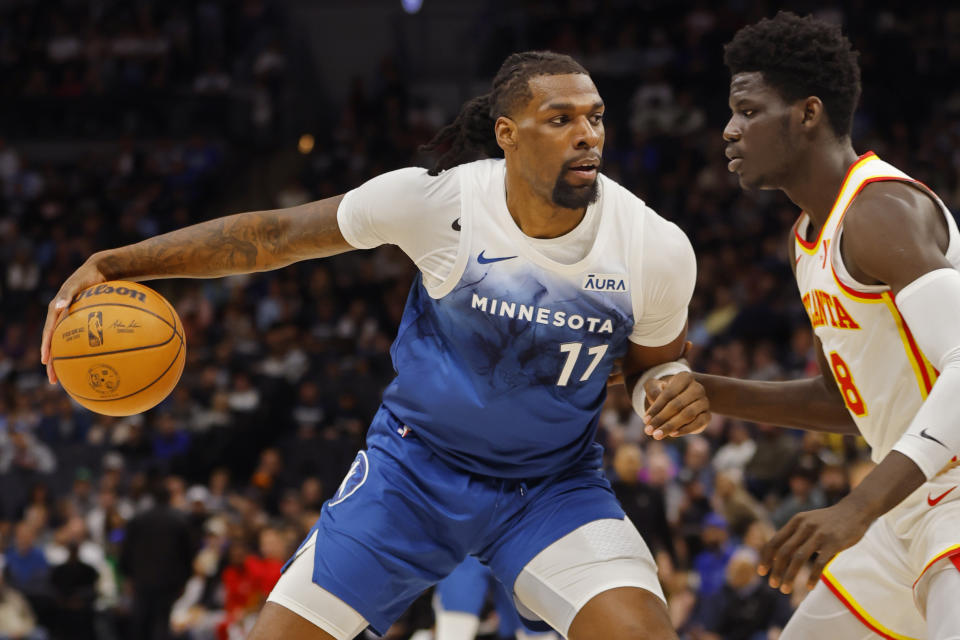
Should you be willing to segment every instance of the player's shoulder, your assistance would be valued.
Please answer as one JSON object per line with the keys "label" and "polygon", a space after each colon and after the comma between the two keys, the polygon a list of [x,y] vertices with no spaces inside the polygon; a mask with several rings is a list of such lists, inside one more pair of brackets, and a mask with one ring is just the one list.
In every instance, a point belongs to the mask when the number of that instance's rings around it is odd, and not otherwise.
{"label": "player's shoulder", "polygon": [[476,185],[478,189],[483,190],[495,185],[502,185],[505,176],[506,166],[505,160],[501,158],[486,158],[464,163],[443,171],[440,175],[463,182],[468,181]]}
{"label": "player's shoulder", "polygon": [[662,244],[660,255],[669,255],[675,252],[693,252],[686,234],[678,225],[661,215],[636,194],[607,176],[600,174],[603,208],[607,210],[616,209],[624,219],[632,221],[634,231],[633,237],[635,242],[641,242],[646,246],[653,244]]}
{"label": "player's shoulder", "polygon": [[688,236],[678,224],[665,218],[648,208],[644,223],[643,250],[650,257],[646,259],[673,265],[678,261],[695,262],[694,251]]}
{"label": "player's shoulder", "polygon": [[428,170],[422,167],[411,166],[386,172],[370,179],[355,190],[364,196],[363,200],[374,198],[385,203],[394,203],[395,205],[416,204],[429,208],[433,205],[442,206],[458,199],[460,192],[459,172],[457,167],[442,172],[437,175],[431,175]]}
{"label": "player's shoulder", "polygon": [[884,244],[886,239],[903,238],[916,234],[925,235],[942,224],[942,214],[938,205],[930,195],[908,182],[898,179],[874,181],[864,186],[851,203],[843,219],[844,234],[852,244],[863,245]]}

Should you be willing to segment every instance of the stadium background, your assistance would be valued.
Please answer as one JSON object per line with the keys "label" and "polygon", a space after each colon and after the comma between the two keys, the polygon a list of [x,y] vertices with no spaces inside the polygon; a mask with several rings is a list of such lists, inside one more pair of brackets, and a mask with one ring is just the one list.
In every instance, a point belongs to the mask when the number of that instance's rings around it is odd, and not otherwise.
{"label": "stadium background", "polygon": [[[139,638],[132,614],[137,553],[128,523],[150,506],[160,485],[189,524],[191,547],[157,561],[194,575],[174,613],[178,638],[242,638],[279,565],[309,527],[351,460],[392,370],[388,352],[414,270],[395,247],[355,253],[256,276],[152,283],[177,306],[186,327],[189,357],[183,379],[167,402],[140,417],[110,418],[88,413],[46,383],[37,353],[46,305],[66,277],[90,254],[227,212],[287,206],[340,193],[385,170],[429,162],[416,151],[466,100],[482,91],[504,57],[512,51],[544,47],[574,55],[590,70],[608,106],[604,170],[687,231],[698,253],[699,277],[690,315],[693,364],[698,370],[771,381],[816,373],[808,325],[786,259],[786,234],[798,211],[779,193],[742,193],[725,168],[720,133],[729,111],[721,47],[740,26],[772,13],[774,3],[599,0],[425,0],[417,13],[407,13],[398,0],[311,1],[225,0],[1,0],[0,5],[0,304],[0,539],[4,567],[0,598],[0,637]],[[611,391],[601,433],[617,491],[658,557],[674,620],[685,639],[765,639],[804,595],[801,588],[789,599],[753,582],[754,550],[795,511],[836,502],[868,468],[863,444],[851,438],[827,438],[715,417],[704,436],[662,443],[647,441],[623,391]],[[933,187],[956,214],[960,203],[960,6],[858,0],[844,3],[788,2],[781,6],[840,22],[861,54],[864,92],[854,126],[855,149],[871,150]],[[401,639],[432,622],[426,596],[389,633]]]}

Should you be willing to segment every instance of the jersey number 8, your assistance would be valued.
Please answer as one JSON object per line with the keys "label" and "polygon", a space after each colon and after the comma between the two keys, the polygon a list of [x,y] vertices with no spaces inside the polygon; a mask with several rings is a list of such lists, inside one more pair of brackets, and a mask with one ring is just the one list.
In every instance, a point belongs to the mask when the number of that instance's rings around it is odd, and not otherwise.
{"label": "jersey number 8", "polygon": [[846,363],[836,351],[832,351],[829,355],[831,367],[833,371],[835,381],[843,396],[845,404],[850,411],[856,415],[861,417],[867,415],[867,409],[861,395],[858,390],[854,382],[853,377]]}

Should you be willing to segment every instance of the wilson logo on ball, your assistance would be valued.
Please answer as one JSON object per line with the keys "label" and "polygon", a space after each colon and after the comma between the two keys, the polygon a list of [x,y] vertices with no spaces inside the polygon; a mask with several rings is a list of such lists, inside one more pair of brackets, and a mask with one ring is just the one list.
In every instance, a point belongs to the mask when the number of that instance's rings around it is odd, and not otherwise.
{"label": "wilson logo on ball", "polygon": [[98,347],[103,345],[103,334],[102,329],[103,325],[102,318],[102,312],[98,311],[88,313],[87,326],[88,340],[90,347]]}
{"label": "wilson logo on ball", "polygon": [[119,376],[116,370],[111,366],[104,364],[96,364],[88,370],[89,382],[91,388],[101,395],[115,394],[119,386]]}
{"label": "wilson logo on ball", "polygon": [[87,289],[74,297],[73,302],[83,299],[106,294],[126,295],[137,301],[142,302],[146,302],[146,297],[144,293],[131,288],[121,286],[117,287],[105,284],[101,284]]}

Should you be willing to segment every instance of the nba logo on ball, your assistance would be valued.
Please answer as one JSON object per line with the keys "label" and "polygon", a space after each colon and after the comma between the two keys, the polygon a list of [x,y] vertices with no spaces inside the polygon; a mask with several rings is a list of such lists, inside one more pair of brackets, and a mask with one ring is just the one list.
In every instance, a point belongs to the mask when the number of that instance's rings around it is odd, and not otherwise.
{"label": "nba logo on ball", "polygon": [[352,495],[365,483],[368,472],[368,459],[365,451],[360,451],[357,455],[339,488],[337,492],[329,504],[331,507],[336,505]]}
{"label": "nba logo on ball", "polygon": [[87,324],[89,346],[94,347],[98,347],[103,344],[102,321],[102,311],[89,312]]}

